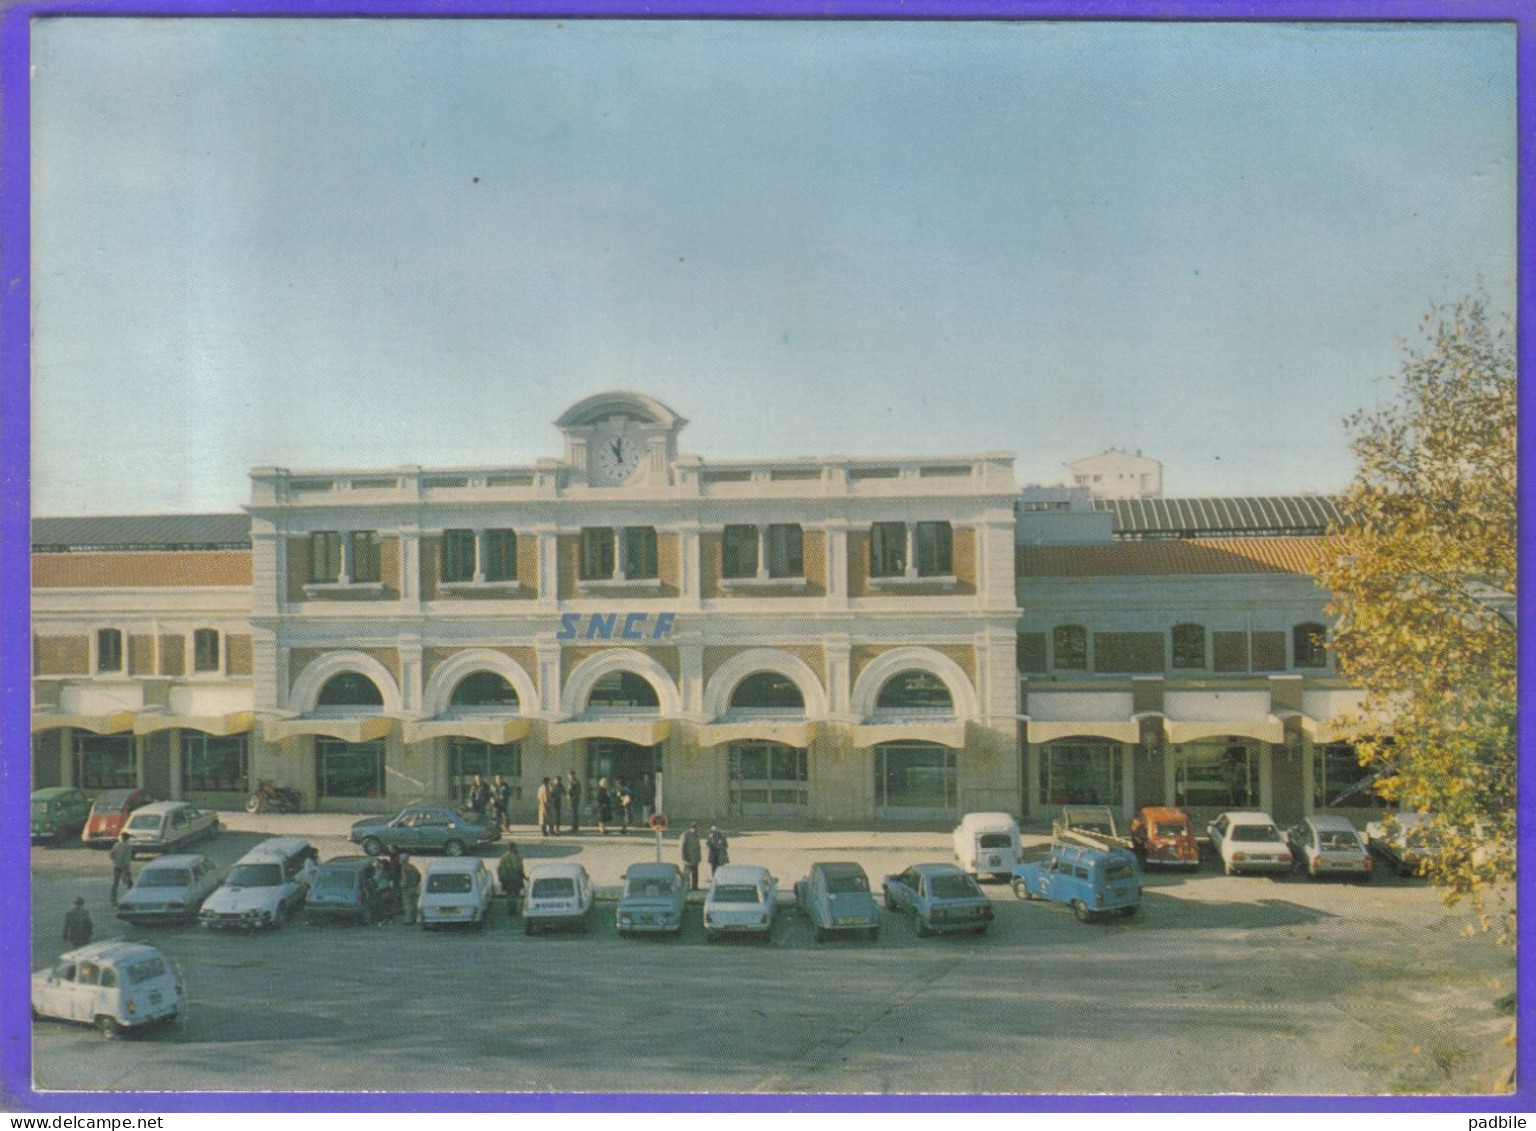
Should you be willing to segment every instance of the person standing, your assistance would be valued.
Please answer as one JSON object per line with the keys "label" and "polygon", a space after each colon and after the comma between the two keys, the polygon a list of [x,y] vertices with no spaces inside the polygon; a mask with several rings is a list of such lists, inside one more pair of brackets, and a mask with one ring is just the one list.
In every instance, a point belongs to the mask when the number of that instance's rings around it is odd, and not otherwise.
{"label": "person standing", "polygon": [[697,891],[699,886],[699,869],[701,861],[701,848],[698,823],[693,821],[681,838],[680,849],[688,884],[688,890]]}
{"label": "person standing", "polygon": [[131,862],[133,858],[133,850],[128,834],[124,832],[110,850],[109,856],[113,867],[111,894],[111,903],[117,905],[117,895],[120,884],[124,885],[126,890],[132,890],[133,880],[131,872]]}
{"label": "person standing", "polygon": [[708,861],[711,868],[711,877],[712,881],[719,867],[729,862],[727,838],[718,825],[713,825],[706,842],[708,853]]}
{"label": "person standing", "polygon": [[522,861],[514,843],[509,842],[507,849],[498,863],[498,876],[506,901],[509,921],[517,916],[521,897],[526,879]]}
{"label": "person standing", "polygon": [[503,775],[497,774],[491,789],[492,802],[497,820],[501,827],[506,828],[509,824],[510,799],[511,795],[510,785],[504,781]]}
{"label": "person standing", "polygon": [[573,770],[569,770],[567,776],[566,794],[571,808],[571,832],[576,833],[580,832],[581,804],[583,790],[581,784]]}
{"label": "person standing", "polygon": [[645,773],[639,786],[636,800],[640,809],[639,817],[643,821],[648,821],[655,811],[655,803],[656,795],[654,777],[651,773]]}
{"label": "person standing", "polygon": [[480,774],[476,772],[468,795],[468,806],[470,811],[475,817],[483,820],[491,799],[491,790]]}
{"label": "person standing", "polygon": [[541,779],[536,795],[537,809],[541,835],[546,836],[550,835],[550,812],[549,779],[546,777]]}
{"label": "person standing", "polygon": [[633,792],[624,779],[618,779],[616,787],[618,795],[618,804],[621,835],[626,835],[632,819],[632,809],[634,802]]}
{"label": "person standing", "polygon": [[407,856],[399,856],[399,883],[406,925],[414,925],[417,918],[422,878],[420,872]]}
{"label": "person standing", "polygon": [[400,914],[403,910],[403,898],[401,890],[402,869],[401,864],[401,857],[398,847],[392,846],[382,862],[383,870],[388,881],[394,902],[396,915]]}
{"label": "person standing", "polygon": [[612,796],[609,789],[609,778],[601,777],[598,783],[595,797],[598,823],[601,835],[606,836],[608,830],[607,825],[613,821],[612,804]]}
{"label": "person standing", "polygon": [[551,781],[549,793],[552,811],[552,820],[551,829],[552,833],[557,834],[561,831],[562,819],[562,804],[564,796],[564,787],[558,772]]}
{"label": "person standing", "polygon": [[91,917],[85,907],[85,900],[81,897],[77,897],[71,910],[66,913],[63,925],[63,937],[69,948],[78,948],[86,945],[91,941],[93,934],[93,925]]}

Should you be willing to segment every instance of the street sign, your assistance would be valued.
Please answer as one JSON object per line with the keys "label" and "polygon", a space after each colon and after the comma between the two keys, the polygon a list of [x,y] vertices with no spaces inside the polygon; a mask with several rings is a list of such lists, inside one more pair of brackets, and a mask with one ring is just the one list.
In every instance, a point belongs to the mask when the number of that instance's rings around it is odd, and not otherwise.
{"label": "street sign", "polygon": [[649,819],[649,826],[654,830],[658,832],[664,831],[668,826],[668,819],[663,813],[657,812],[652,815]]}

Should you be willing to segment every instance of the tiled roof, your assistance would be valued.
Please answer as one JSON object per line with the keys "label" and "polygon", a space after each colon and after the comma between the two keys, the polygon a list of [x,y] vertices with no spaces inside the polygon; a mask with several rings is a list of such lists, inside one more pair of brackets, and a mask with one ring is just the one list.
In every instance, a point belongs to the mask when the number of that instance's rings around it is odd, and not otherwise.
{"label": "tiled roof", "polygon": [[1281,573],[1309,575],[1315,562],[1337,544],[1335,539],[1323,537],[1266,537],[1260,538],[1162,539],[1073,546],[1016,546],[1018,577],[1146,576]]}
{"label": "tiled roof", "polygon": [[52,552],[100,550],[249,549],[251,545],[251,520],[247,514],[191,514],[38,518],[32,519],[32,547],[35,552]]}
{"label": "tiled roof", "polygon": [[248,551],[187,551],[68,553],[32,554],[32,583],[34,589],[59,588],[87,588],[190,587],[211,586],[250,587],[252,583],[252,553]]}
{"label": "tiled roof", "polygon": [[1322,496],[1108,499],[1093,499],[1094,510],[1113,512],[1115,537],[1128,539],[1141,538],[1262,535],[1320,535],[1344,520],[1334,499]]}

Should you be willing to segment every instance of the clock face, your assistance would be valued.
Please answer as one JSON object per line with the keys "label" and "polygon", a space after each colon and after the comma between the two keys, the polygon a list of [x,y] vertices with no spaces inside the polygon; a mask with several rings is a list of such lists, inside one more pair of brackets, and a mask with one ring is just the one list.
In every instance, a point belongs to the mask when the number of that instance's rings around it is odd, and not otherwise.
{"label": "clock face", "polygon": [[613,484],[624,482],[633,476],[640,466],[642,454],[641,445],[634,440],[624,436],[608,436],[597,439],[595,464],[597,475],[602,482]]}

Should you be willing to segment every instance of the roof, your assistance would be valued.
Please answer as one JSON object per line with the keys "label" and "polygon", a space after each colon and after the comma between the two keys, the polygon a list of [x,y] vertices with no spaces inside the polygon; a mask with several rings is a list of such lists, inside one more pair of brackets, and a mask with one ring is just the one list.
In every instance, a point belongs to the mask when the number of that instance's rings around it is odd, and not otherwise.
{"label": "roof", "polygon": [[[583,873],[585,869],[579,862],[543,862],[531,866],[529,870],[530,879],[534,876],[575,877]],[[478,860],[478,857],[460,857],[459,860]]]}
{"label": "roof", "polygon": [[1094,498],[1093,508],[1113,513],[1116,538],[1172,538],[1255,535],[1320,535],[1345,521],[1333,497],[1307,496],[1185,498]]}
{"label": "roof", "polygon": [[251,587],[253,579],[251,549],[162,552],[36,552],[31,556],[33,589],[158,588],[193,587]]}
{"label": "roof", "polygon": [[193,514],[32,518],[32,548],[35,553],[49,553],[112,550],[249,550],[251,546],[251,518],[245,513],[223,514]]}
{"label": "roof", "polygon": [[116,962],[128,958],[154,956],[165,957],[161,951],[151,945],[114,939],[99,941],[64,953],[59,956],[59,960],[76,961]]}
{"label": "roof", "polygon": [[31,800],[51,800],[66,795],[71,795],[81,792],[78,788],[74,787],[55,786],[38,789],[31,794]]}
{"label": "roof", "polygon": [[1016,568],[1018,577],[1147,576],[1242,574],[1282,574],[1311,575],[1317,563],[1338,546],[1336,538],[1315,537],[1271,537],[1149,540],[1090,545],[1016,546]]}
{"label": "roof", "polygon": [[713,882],[724,884],[756,883],[768,877],[768,870],[763,866],[751,864],[724,864],[714,871]]}

